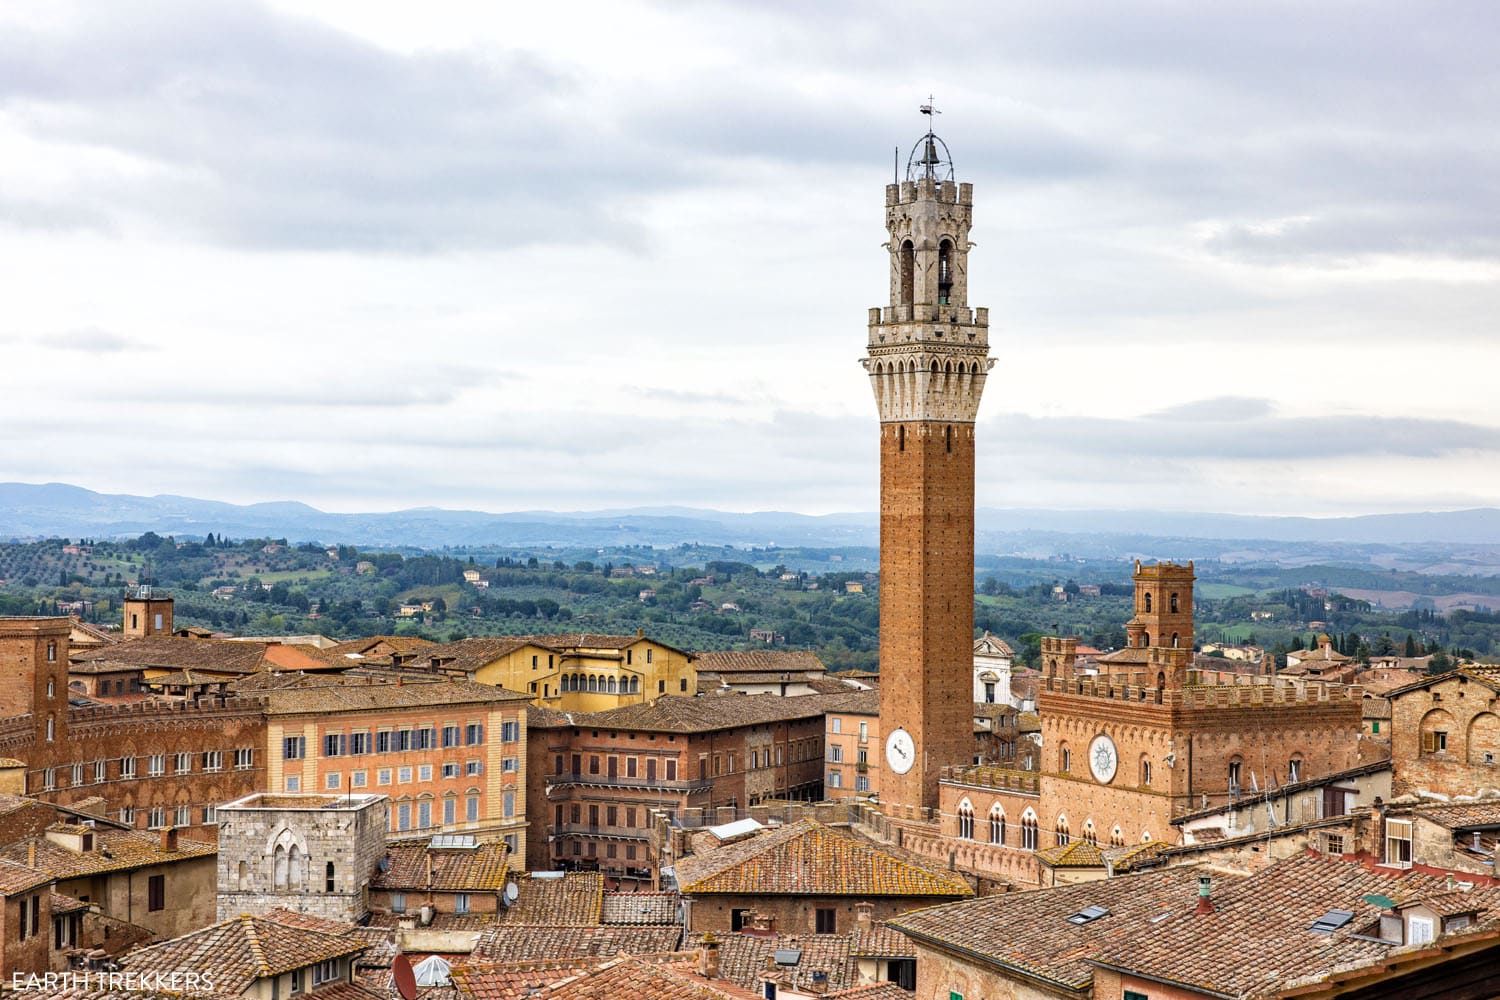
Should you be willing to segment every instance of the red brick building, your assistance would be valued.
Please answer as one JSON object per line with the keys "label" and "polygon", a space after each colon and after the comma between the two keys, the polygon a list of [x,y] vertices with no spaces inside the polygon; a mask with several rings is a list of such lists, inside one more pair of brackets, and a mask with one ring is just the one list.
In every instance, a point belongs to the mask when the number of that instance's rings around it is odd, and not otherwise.
{"label": "red brick building", "polygon": [[824,696],[725,695],[690,697],[668,696],[603,712],[571,715],[534,711],[531,735],[532,849],[526,858],[534,869],[573,868],[646,879],[654,878],[656,861],[651,854],[651,811],[675,811],[723,806],[745,807],[769,799],[818,799],[822,793]]}

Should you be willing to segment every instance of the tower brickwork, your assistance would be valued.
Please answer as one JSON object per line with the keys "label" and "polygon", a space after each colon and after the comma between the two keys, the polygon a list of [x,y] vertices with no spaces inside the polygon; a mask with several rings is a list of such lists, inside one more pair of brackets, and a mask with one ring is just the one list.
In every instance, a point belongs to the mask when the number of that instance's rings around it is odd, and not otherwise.
{"label": "tower brickwork", "polygon": [[941,768],[969,763],[972,757],[972,656],[973,638],[975,418],[989,368],[987,310],[968,307],[967,280],[973,186],[954,182],[936,152],[942,142],[930,133],[918,144],[924,155],[909,168],[907,181],[887,186],[885,200],[890,260],[890,305],[870,310],[868,354],[862,362],[871,381],[881,423],[880,620],[881,732],[905,731],[917,759],[904,775],[888,767],[882,777],[882,801],[901,810],[937,807],[938,779]]}
{"label": "tower brickwork", "polygon": [[1162,647],[1192,649],[1194,639],[1193,610],[1194,564],[1190,561],[1185,565],[1163,562],[1144,566],[1139,560],[1135,564],[1133,579],[1135,593],[1134,616],[1126,627],[1128,646],[1135,648]]}

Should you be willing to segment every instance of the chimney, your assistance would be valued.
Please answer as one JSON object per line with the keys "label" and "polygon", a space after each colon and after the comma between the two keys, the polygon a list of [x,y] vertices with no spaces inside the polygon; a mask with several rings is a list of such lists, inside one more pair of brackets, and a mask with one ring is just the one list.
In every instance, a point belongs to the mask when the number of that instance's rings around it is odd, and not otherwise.
{"label": "chimney", "polygon": [[169,826],[161,830],[160,843],[161,849],[165,852],[174,852],[178,850],[178,831],[176,827]]}
{"label": "chimney", "polygon": [[717,979],[719,974],[719,944],[716,936],[711,931],[706,933],[703,939],[699,959],[699,972],[705,979]]}
{"label": "chimney", "polygon": [[28,842],[27,859],[27,866],[34,868],[36,864],[36,843],[34,839]]}
{"label": "chimney", "polygon": [[433,888],[434,874],[432,854],[430,849],[424,852],[426,875],[426,886],[429,891]]}
{"label": "chimney", "polygon": [[1195,910],[1195,915],[1212,914],[1215,910],[1210,898],[1211,888],[1211,878],[1205,874],[1199,878],[1198,900]]}
{"label": "chimney", "polygon": [[867,930],[871,928],[873,921],[873,903],[866,901],[861,901],[856,904],[856,928],[860,930]]}

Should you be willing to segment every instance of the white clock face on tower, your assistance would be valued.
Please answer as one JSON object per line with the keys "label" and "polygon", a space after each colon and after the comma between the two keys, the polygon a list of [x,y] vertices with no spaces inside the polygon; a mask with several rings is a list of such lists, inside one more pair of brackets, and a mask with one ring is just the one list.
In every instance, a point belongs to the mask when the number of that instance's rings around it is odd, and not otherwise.
{"label": "white clock face on tower", "polygon": [[1108,735],[1100,734],[1091,742],[1089,750],[1089,764],[1091,772],[1096,780],[1101,783],[1109,783],[1115,775],[1118,763],[1118,755],[1115,745]]}
{"label": "white clock face on tower", "polygon": [[906,774],[915,764],[915,745],[911,734],[901,727],[890,734],[886,741],[885,752],[888,765],[892,771],[898,774]]}

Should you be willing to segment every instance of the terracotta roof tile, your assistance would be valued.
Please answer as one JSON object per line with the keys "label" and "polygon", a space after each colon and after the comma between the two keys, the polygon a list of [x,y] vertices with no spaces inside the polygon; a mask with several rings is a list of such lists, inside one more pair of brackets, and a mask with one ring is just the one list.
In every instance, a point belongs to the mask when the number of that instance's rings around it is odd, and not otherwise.
{"label": "terracotta roof tile", "polygon": [[525,874],[516,879],[519,892],[518,901],[501,915],[501,921],[508,925],[593,926],[600,925],[604,884],[602,874],[595,872],[569,872],[558,878],[539,878]]}
{"label": "terracotta roof tile", "polygon": [[968,882],[953,872],[927,867],[879,846],[836,831],[813,820],[806,820],[719,847],[705,854],[683,858],[675,867],[680,891],[686,895],[725,894],[763,895],[768,894],[887,896],[937,896],[964,897],[974,894]]}
{"label": "terracotta roof tile", "polygon": [[28,892],[56,881],[57,877],[45,871],[10,860],[0,860],[0,895],[10,896]]}
{"label": "terracotta roof tile", "polygon": [[681,939],[681,928],[674,926],[588,926],[520,925],[500,923],[482,933],[472,952],[474,960],[495,961],[527,961],[551,958],[577,958],[595,956],[613,956],[623,952],[631,954],[648,954],[674,950]]}
{"label": "terracotta roof tile", "polygon": [[682,696],[666,695],[642,704],[624,706],[600,712],[574,715],[574,725],[595,728],[633,729],[643,731],[697,733],[820,716],[825,713],[828,698],[837,696],[808,695],[785,697],[769,694],[723,694],[719,695]]}
{"label": "terracotta roof tile", "polygon": [[[1086,989],[1093,979],[1089,960],[1112,930],[1123,926],[1144,936],[1140,929],[1150,918],[1195,903],[1199,872],[1195,867],[1181,867],[1045,889],[982,897],[974,900],[926,908],[894,917],[889,923],[922,944],[960,948],[1000,966],[1073,990]],[[1067,917],[1089,906],[1102,906],[1110,912],[1098,919],[1081,924],[1069,923]],[[1201,952],[1202,944],[1194,942],[1189,951]]]}
{"label": "terracotta roof tile", "polygon": [[829,994],[829,1000],[912,1000],[913,994],[892,982],[881,982],[861,985]]}
{"label": "terracotta roof tile", "polygon": [[697,974],[695,965],[690,959],[678,962],[665,962],[634,956],[622,956],[597,968],[547,988],[538,995],[538,1000],[618,1000],[625,997],[650,998],[654,1000],[758,1000],[758,995],[720,979],[708,980]]}
{"label": "terracotta roof tile", "polygon": [[[197,858],[215,858],[218,848],[213,844],[180,836],[175,850],[162,850],[160,836],[145,832],[99,828],[94,831],[95,847],[91,851],[75,852],[41,836],[15,842],[0,849],[0,858],[19,864],[28,864],[61,880]],[[31,847],[35,844],[34,861],[31,856]]]}
{"label": "terracotta roof tile", "polygon": [[461,1000],[531,1000],[539,989],[598,968],[613,957],[587,957],[539,959],[530,961],[469,963],[452,969],[451,980]]}
{"label": "terracotta roof tile", "polygon": [[386,850],[387,867],[375,874],[370,884],[372,889],[395,890],[421,890],[491,892],[502,890],[508,880],[507,849],[503,842],[488,842],[465,848],[431,848],[428,840],[389,843]]}
{"label": "terracotta roof tile", "polygon": [[394,681],[360,676],[342,677],[336,683],[264,692],[268,715],[311,714],[358,711],[376,711],[407,707],[528,701],[527,695],[465,680],[431,679]]}
{"label": "terracotta roof tile", "polygon": [[[1363,939],[1383,909],[1365,897],[1374,895],[1411,901],[1442,894],[1440,905],[1450,906],[1445,878],[1418,872],[1367,868],[1361,864],[1323,856],[1305,855],[1283,860],[1252,877],[1224,883],[1219,875],[1212,895],[1213,913],[1196,914],[1192,898],[1178,898],[1170,908],[1170,916],[1143,932],[1110,940],[1097,956],[1099,963],[1130,970],[1192,989],[1217,991],[1246,998],[1278,996],[1289,986],[1324,981],[1330,974],[1384,966],[1393,954],[1390,945]],[[1334,909],[1352,911],[1353,919],[1328,934],[1311,930],[1315,920]],[[1500,889],[1473,889],[1468,897],[1494,915],[1500,905]],[[1127,876],[1122,881],[1132,882],[1152,876]]]}
{"label": "terracotta roof tile", "polygon": [[[1464,803],[1432,803],[1412,807],[1410,811],[1423,818],[1450,829],[1461,829],[1500,825],[1500,798]],[[1392,816],[1398,811],[1393,807]]]}
{"label": "terracotta roof tile", "polygon": [[601,920],[604,924],[617,925],[672,925],[681,923],[679,908],[681,898],[675,893],[638,892],[634,893],[606,893],[603,898]]}
{"label": "terracotta roof tile", "polygon": [[827,668],[814,652],[799,650],[754,650],[750,651],[722,651],[702,652],[697,654],[696,667],[701,672],[752,674],[769,673],[825,673]]}
{"label": "terracotta roof tile", "polygon": [[216,971],[216,986],[235,994],[242,993],[257,980],[333,958],[356,955],[366,946],[355,937],[330,934],[283,922],[271,914],[259,916],[243,915],[134,952],[120,958],[120,964],[129,972],[173,972],[189,969]]}
{"label": "terracotta roof tile", "polygon": [[[773,935],[732,934],[715,936],[719,946],[719,971],[724,978],[743,988],[754,990],[769,967],[774,966],[774,953],[779,950],[797,950],[800,956],[794,970],[804,982],[815,972],[827,972],[829,989],[842,989],[858,983],[858,963],[851,953],[851,936],[836,934]],[[705,934],[689,935],[683,947],[691,949],[703,947]]]}

